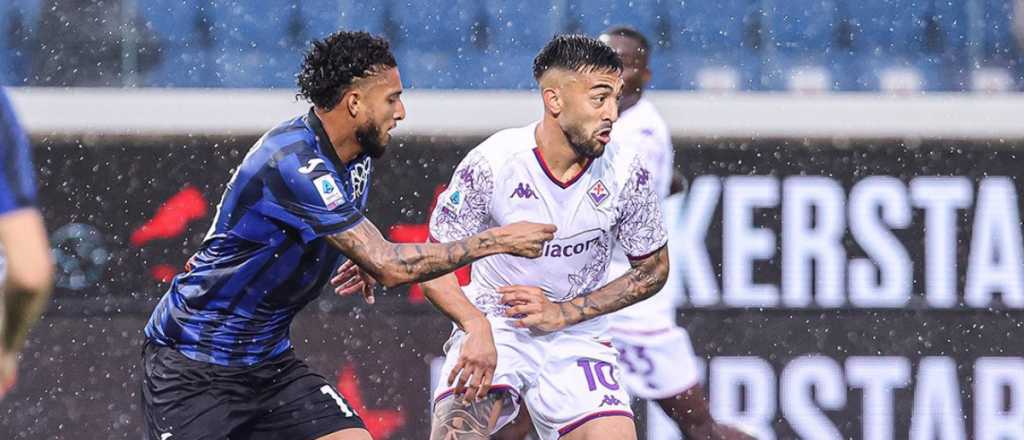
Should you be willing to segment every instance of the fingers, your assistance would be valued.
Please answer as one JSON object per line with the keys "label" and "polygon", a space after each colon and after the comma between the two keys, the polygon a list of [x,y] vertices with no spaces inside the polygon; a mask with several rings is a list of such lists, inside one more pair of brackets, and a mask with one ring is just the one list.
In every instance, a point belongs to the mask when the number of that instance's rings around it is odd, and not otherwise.
{"label": "fingers", "polygon": [[476,400],[480,400],[486,397],[490,390],[492,385],[493,371],[486,371],[486,370],[482,372],[481,377],[476,395]]}
{"label": "fingers", "polygon": [[469,381],[471,377],[471,372],[463,369],[458,376],[456,380],[455,386],[453,390],[455,395],[462,395],[466,390],[466,386]]}
{"label": "fingers", "polygon": [[448,386],[453,386],[454,383],[457,377],[465,365],[465,360],[461,358],[453,368],[449,375],[447,382]]}
{"label": "fingers", "polygon": [[365,286],[362,281],[356,281],[352,283],[344,286],[340,286],[335,288],[335,293],[340,296],[348,296],[364,290]]}
{"label": "fingers", "polygon": [[359,273],[359,268],[349,261],[339,267],[339,268],[329,282],[333,286],[337,286],[354,277],[357,277]]}
{"label": "fingers", "polygon": [[362,284],[362,291],[364,299],[366,303],[371,305],[375,303],[374,286],[366,282],[364,277],[362,282],[361,280],[360,284]]}

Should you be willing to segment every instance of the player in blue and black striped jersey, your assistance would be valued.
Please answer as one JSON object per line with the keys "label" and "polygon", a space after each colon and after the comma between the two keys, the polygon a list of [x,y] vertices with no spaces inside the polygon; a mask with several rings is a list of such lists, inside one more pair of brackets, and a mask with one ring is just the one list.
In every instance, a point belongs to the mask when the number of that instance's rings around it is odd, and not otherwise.
{"label": "player in blue and black striped jersey", "polygon": [[42,218],[36,206],[36,184],[28,137],[19,124],[12,107],[4,91],[0,89],[0,248],[0,273],[3,289],[0,293],[0,351],[0,398],[10,389],[16,381],[17,357],[24,345],[29,328],[39,317],[52,289],[53,269],[52,259]]}
{"label": "player in blue and black striped jersey", "polygon": [[370,188],[371,161],[384,153],[392,129],[405,115],[399,71],[386,41],[362,32],[339,32],[312,44],[298,77],[300,94],[314,104],[308,114],[287,121],[269,131],[252,147],[229,182],[205,241],[156,306],[145,331],[143,402],[148,438],[217,439],[370,439],[361,420],[329,382],[295,358],[289,338],[289,325],[300,309],[317,296],[339,264],[346,262],[351,280],[342,290],[363,292],[370,300],[373,282],[391,286],[433,278],[488,255],[507,253],[529,257],[538,256],[544,242],[553,238],[554,226],[523,223],[492,229],[454,244],[396,244],[386,241],[363,213]]}

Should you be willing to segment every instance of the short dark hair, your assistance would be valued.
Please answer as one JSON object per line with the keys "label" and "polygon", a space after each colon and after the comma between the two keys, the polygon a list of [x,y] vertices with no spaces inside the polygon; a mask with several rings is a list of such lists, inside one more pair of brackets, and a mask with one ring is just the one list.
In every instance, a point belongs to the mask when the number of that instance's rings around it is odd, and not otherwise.
{"label": "short dark hair", "polygon": [[564,34],[556,36],[543,47],[534,60],[533,71],[535,79],[539,81],[545,72],[553,68],[558,68],[581,72],[596,70],[622,70],[622,62],[620,58],[612,48],[597,39],[577,34]]}
{"label": "short dark hair", "polygon": [[643,50],[643,58],[645,61],[649,59],[651,47],[646,37],[641,33],[635,29],[629,26],[613,26],[602,32],[601,35],[618,36],[632,39],[638,43]]}
{"label": "short dark hair", "polygon": [[329,110],[336,106],[344,92],[358,79],[398,66],[386,40],[361,31],[338,31],[321,40],[315,40],[305,55],[297,79],[300,96],[318,107]]}

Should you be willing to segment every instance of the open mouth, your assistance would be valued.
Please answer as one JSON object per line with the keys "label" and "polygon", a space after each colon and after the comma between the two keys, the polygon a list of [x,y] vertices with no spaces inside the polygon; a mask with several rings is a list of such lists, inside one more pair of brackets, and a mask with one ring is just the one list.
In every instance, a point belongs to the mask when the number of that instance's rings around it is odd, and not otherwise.
{"label": "open mouth", "polygon": [[611,129],[603,129],[598,131],[596,135],[596,139],[603,144],[610,142],[610,137]]}

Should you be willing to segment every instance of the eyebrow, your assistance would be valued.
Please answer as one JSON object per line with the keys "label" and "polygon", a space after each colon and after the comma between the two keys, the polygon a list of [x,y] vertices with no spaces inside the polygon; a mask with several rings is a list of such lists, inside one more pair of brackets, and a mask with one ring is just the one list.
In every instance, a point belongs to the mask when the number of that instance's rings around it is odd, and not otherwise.
{"label": "eyebrow", "polygon": [[606,89],[609,91],[614,91],[614,87],[611,86],[606,84],[599,84],[594,86],[589,90],[602,89]]}

